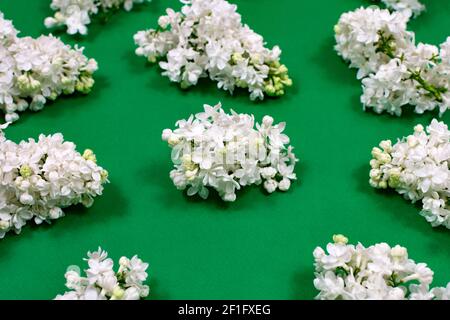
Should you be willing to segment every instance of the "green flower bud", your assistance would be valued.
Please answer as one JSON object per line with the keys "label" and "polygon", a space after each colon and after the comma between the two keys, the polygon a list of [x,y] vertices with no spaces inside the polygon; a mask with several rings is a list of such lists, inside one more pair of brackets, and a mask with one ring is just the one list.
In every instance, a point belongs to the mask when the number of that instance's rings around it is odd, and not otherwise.
{"label": "green flower bud", "polygon": [[341,30],[340,26],[336,24],[334,27],[334,30],[335,34],[340,34]]}
{"label": "green flower bud", "polygon": [[74,88],[72,87],[67,88],[63,89],[63,93],[67,95],[70,94],[72,94],[74,92]]}
{"label": "green flower bud", "polygon": [[50,100],[54,100],[58,97],[58,93],[54,91],[53,90],[48,98]]}
{"label": "green flower bud", "polygon": [[36,91],[40,89],[41,85],[41,83],[37,80],[36,80],[30,76],[29,92],[30,91]]}
{"label": "green flower bud", "polygon": [[27,93],[36,91],[41,88],[41,83],[37,80],[33,78],[28,74],[21,74],[17,79],[17,84],[20,90],[25,92]]}
{"label": "green flower bud", "polygon": [[85,160],[90,160],[96,163],[97,160],[95,155],[91,149],[86,149],[83,154],[84,155],[82,155]]}
{"label": "green flower bud", "polygon": [[274,96],[276,91],[274,86],[272,84],[268,84],[264,87],[264,91],[265,91],[267,95],[272,96]]}
{"label": "green flower bud", "polygon": [[10,225],[9,221],[6,221],[0,220],[0,230],[4,230],[8,229]]}
{"label": "green flower bud", "polygon": [[239,53],[235,52],[234,54],[233,52],[231,59],[233,63],[237,63],[243,60],[243,57],[241,53]]}
{"label": "green flower bud", "polygon": [[180,84],[181,89],[187,89],[190,85],[188,82],[184,81],[183,80]]}
{"label": "green flower bud", "polygon": [[251,56],[250,62],[253,64],[255,64],[255,65],[260,63],[261,57],[259,54],[255,54]]}
{"label": "green flower bud", "polygon": [[106,181],[108,178],[109,174],[107,170],[102,170],[100,174],[101,176],[101,181],[102,183]]}
{"label": "green flower bud", "polygon": [[66,86],[71,85],[72,82],[70,78],[63,76],[62,75],[61,82],[63,86]]}
{"label": "green flower bud", "polygon": [[118,286],[116,287],[115,287],[113,291],[112,300],[121,300],[123,297],[125,293],[125,291],[121,288]]}
{"label": "green flower bud", "polygon": [[278,69],[280,66],[280,62],[278,61],[272,61],[269,66],[274,69],[278,70]]}
{"label": "green flower bud", "polygon": [[378,187],[382,189],[386,189],[388,185],[387,186],[387,182],[384,180],[383,180],[379,182]]}
{"label": "green flower bud", "polygon": [[289,78],[285,78],[287,79],[282,79],[282,84],[289,87],[290,85],[291,87],[293,83],[291,79]]}
{"label": "green flower bud", "polygon": [[278,68],[278,73],[282,74],[286,74],[288,71],[288,69],[284,64],[282,65]]}
{"label": "green flower bud", "polygon": [[33,172],[31,168],[26,164],[25,164],[21,166],[19,170],[20,175],[24,178],[27,178],[31,176]]}
{"label": "green flower bud", "polygon": [[335,234],[334,236],[333,234],[333,239],[334,243],[339,244],[344,244],[344,245],[348,243],[348,238],[341,234]]}
{"label": "green flower bud", "polygon": [[55,19],[59,22],[63,22],[65,20],[65,16],[60,12],[56,12],[54,16]]}
{"label": "green flower bud", "polygon": [[95,82],[91,76],[87,76],[83,75],[76,84],[75,87],[76,90],[84,94],[86,94],[90,92]]}
{"label": "green flower bud", "polygon": [[247,88],[248,86],[247,82],[246,82],[242,80],[238,80],[236,83],[236,86],[242,88]]}
{"label": "green flower bud", "polygon": [[393,188],[397,188],[400,184],[400,171],[397,169],[391,169],[389,173],[389,178],[388,183],[389,187]]}

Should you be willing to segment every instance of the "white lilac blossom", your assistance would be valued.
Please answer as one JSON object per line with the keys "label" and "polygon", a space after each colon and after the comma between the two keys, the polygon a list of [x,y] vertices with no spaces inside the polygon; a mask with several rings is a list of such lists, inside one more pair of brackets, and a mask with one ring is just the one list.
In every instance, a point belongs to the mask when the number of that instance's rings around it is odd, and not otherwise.
{"label": "white lilac blossom", "polygon": [[251,100],[262,99],[266,96],[280,96],[284,94],[286,86],[292,86],[292,81],[288,76],[288,69],[280,61],[281,50],[277,45],[271,49],[266,48],[263,37],[255,32],[248,26],[242,23],[240,14],[236,12],[237,6],[224,0],[182,0],[183,6],[179,13],[171,9],[166,10],[167,15],[161,16],[158,21],[159,28],[139,32],[133,37],[137,45],[136,54],[145,57],[152,63],[159,61],[159,66],[164,70],[162,74],[174,82],[180,83],[183,89],[197,84],[199,78],[208,77],[217,83],[217,87],[232,93],[236,87],[248,89]]}
{"label": "white lilac blossom", "polygon": [[88,149],[82,155],[75,150],[75,145],[71,142],[65,142],[61,133],[47,136],[40,135],[38,140],[30,139],[17,144],[12,141],[6,139],[2,131],[7,126],[3,125],[0,129],[0,239],[4,237],[7,232],[12,231],[19,234],[23,226],[32,220],[38,225],[64,216],[63,208],[73,205],[80,204],[86,207],[91,206],[95,197],[102,194],[103,184],[107,182],[107,171],[96,164],[96,158],[93,152]]}
{"label": "white lilac blossom", "polygon": [[420,114],[426,111],[437,109],[442,115],[450,106],[450,37],[439,47],[422,43],[415,44],[415,34],[407,29],[407,24],[412,14],[407,11],[391,12],[374,7],[369,8],[360,8],[352,12],[344,13],[335,27],[336,50],[341,57],[350,64],[350,67],[358,69],[357,78],[362,80],[363,93],[360,100],[365,108],[372,108],[376,113],[386,112],[400,116],[404,107],[409,105],[414,107],[414,111]]}
{"label": "white lilac blossom", "polygon": [[55,300],[137,300],[149,296],[149,287],[144,284],[148,276],[147,272],[148,264],[143,262],[136,254],[130,259],[124,256],[120,258],[118,271],[114,271],[114,263],[112,259],[108,258],[108,254],[99,247],[97,251],[87,254],[88,258],[83,260],[87,261],[89,268],[85,270],[85,276],[82,276],[78,266],[70,266],[65,274],[66,282],[66,287],[71,290],[61,295],[56,295]]}
{"label": "white lilac blossom", "polygon": [[16,121],[19,117],[18,113],[28,109],[35,111],[42,109],[48,100],[55,100],[60,94],[71,94],[75,92],[88,93],[91,89],[94,83],[92,75],[97,69],[97,62],[93,59],[89,59],[83,55],[83,49],[76,46],[72,48],[53,36],[41,36],[36,39],[29,37],[17,37],[18,32],[14,27],[11,21],[4,19],[3,13],[0,12],[0,110],[4,112],[6,122]]}
{"label": "white lilac blossom", "polygon": [[366,248],[360,242],[356,245],[347,244],[349,239],[342,235],[334,235],[333,242],[326,245],[326,251],[318,246],[313,253],[315,261],[315,276],[314,285],[319,292],[316,299],[325,300],[448,300],[450,296],[450,283],[445,287],[430,288],[434,273],[425,263],[417,263],[408,257],[407,249],[398,245],[391,247],[385,243],[380,243]]}
{"label": "white lilac blossom", "polygon": [[44,24],[47,28],[51,28],[65,26],[68,34],[78,34],[86,35],[88,31],[87,25],[91,23],[91,16],[99,14],[107,14],[122,7],[128,12],[132,9],[134,4],[141,3],[152,0],[52,0],[50,7],[52,10],[56,11],[54,16],[45,18]]}
{"label": "white lilac blossom", "polygon": [[425,7],[420,1],[416,0],[381,0],[381,1],[387,8],[391,10],[405,12],[409,14],[411,14],[416,17],[422,13],[426,8]]}
{"label": "white lilac blossom", "polygon": [[168,143],[172,149],[171,157],[175,168],[170,172],[170,176],[175,186],[181,190],[187,189],[187,194],[191,196],[197,194],[206,199],[209,193],[208,187],[215,189],[224,201],[236,201],[236,191],[242,187],[254,184],[262,184],[269,194],[277,190],[285,191],[290,188],[291,180],[297,179],[293,169],[298,160],[292,151],[293,147],[289,145],[290,139],[283,132],[285,128],[285,123],[274,124],[274,119],[268,115],[264,117],[261,124],[257,123],[255,129],[255,120],[253,115],[239,114],[233,111],[229,114],[225,113],[220,103],[213,107],[204,104],[204,112],[192,115],[186,120],[179,120],[176,124],[176,130],[165,129],[162,134],[162,139]]}
{"label": "white lilac blossom", "polygon": [[450,132],[446,124],[433,119],[431,123],[426,129],[421,125],[415,126],[413,134],[403,138],[393,145],[390,139],[380,142],[380,148],[376,147],[372,150],[373,159],[371,160],[370,183],[373,187],[383,189],[392,188],[412,202],[422,201],[422,209],[421,213],[432,226],[444,226],[450,229],[450,206],[448,199],[450,192]]}

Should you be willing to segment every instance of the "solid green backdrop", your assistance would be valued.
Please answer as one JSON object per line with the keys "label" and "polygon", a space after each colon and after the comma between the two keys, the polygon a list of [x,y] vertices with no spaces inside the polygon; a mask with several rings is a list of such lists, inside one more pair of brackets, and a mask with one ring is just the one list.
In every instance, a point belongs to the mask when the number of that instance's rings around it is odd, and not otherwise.
{"label": "solid green backdrop", "polygon": [[[85,268],[84,255],[101,245],[115,259],[136,254],[149,263],[150,299],[311,299],[315,296],[312,252],[316,246],[324,246],[335,233],[344,233],[353,242],[359,241],[366,245],[382,242],[407,246],[411,258],[428,264],[435,272],[434,285],[445,285],[450,279],[450,231],[444,228],[433,228],[419,214],[420,209],[393,192],[378,192],[368,185],[370,151],[379,141],[409,135],[417,123],[427,124],[437,113],[432,111],[420,116],[408,111],[401,117],[364,112],[359,101],[361,86],[355,74],[334,52],[333,27],[341,13],[371,4],[366,0],[323,1],[283,0],[235,0],[245,23],[262,35],[270,46],[277,44],[283,49],[282,62],[288,66],[294,85],[283,98],[254,103],[242,92],[231,96],[207,80],[185,92],[160,74],[160,70],[134,54],[133,33],[156,26],[166,7],[180,8],[179,1],[155,0],[130,12],[119,11],[105,24],[93,22],[86,37],[75,37],[52,31],[68,43],[86,46],[85,54],[99,62],[95,86],[89,95],[60,98],[37,113],[27,112],[5,132],[7,137],[17,142],[44,133],[62,132],[67,140],[75,142],[80,152],[89,147],[95,151],[99,164],[109,171],[111,182],[90,209],[72,208],[66,210],[66,216],[50,225],[26,226],[19,236],[11,234],[0,242],[0,299],[49,299],[65,291],[64,276],[67,267],[74,264]],[[267,195],[257,186],[239,193],[236,203],[223,203],[215,196],[205,201],[188,197],[174,187],[169,177],[171,168],[170,149],[160,138],[163,128],[173,128],[175,122],[201,110],[204,103],[215,104],[221,100],[224,108],[252,114],[259,120],[268,113],[278,121],[287,121],[287,132],[300,160],[296,170],[299,180],[288,192]],[[52,14],[49,0],[1,0],[0,8],[22,34],[34,37],[51,32],[43,26],[43,19]],[[435,44],[445,41],[450,29],[450,2],[432,0],[425,1],[428,11],[410,23],[410,29],[416,32],[417,40]],[[450,123],[449,113],[441,119]]]}

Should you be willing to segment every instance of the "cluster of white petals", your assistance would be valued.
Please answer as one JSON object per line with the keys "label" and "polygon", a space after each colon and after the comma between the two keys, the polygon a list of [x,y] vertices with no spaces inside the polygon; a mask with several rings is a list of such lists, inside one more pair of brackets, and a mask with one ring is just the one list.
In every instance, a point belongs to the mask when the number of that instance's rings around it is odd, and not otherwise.
{"label": "cluster of white petals", "polygon": [[450,37],[439,47],[423,43],[415,44],[415,34],[407,30],[407,24],[412,14],[408,11],[402,11],[390,13],[387,9],[372,8],[360,8],[352,12],[344,13],[335,27],[336,50],[341,57],[350,63],[350,67],[358,69],[357,79],[362,79],[363,93],[361,97],[361,101],[365,108],[371,108],[378,113],[385,111],[391,114],[401,115],[403,106],[414,106],[416,114],[429,110],[439,109],[440,114],[444,113],[450,106]]}
{"label": "cluster of white petals", "polygon": [[366,248],[361,243],[354,245],[347,244],[348,240],[344,235],[334,235],[333,239],[334,243],[329,243],[325,250],[320,247],[316,248],[313,253],[315,261],[315,276],[314,285],[320,293],[315,299],[328,300],[450,300],[450,283],[445,287],[430,288],[434,273],[425,263],[417,263],[408,257],[407,249],[398,245],[391,248],[387,243],[380,243]]}
{"label": "cluster of white petals", "polygon": [[76,266],[70,266],[65,274],[66,282],[66,287],[71,290],[61,295],[56,296],[55,300],[137,300],[149,296],[149,287],[144,284],[148,275],[146,271],[149,263],[145,263],[136,255],[130,259],[126,257],[121,257],[119,261],[119,268],[116,273],[113,268],[114,264],[112,259],[108,258],[108,254],[100,248],[94,252],[88,252],[86,260],[89,268],[85,270],[86,276],[81,276],[80,269]]}
{"label": "cluster of white petals", "polygon": [[432,226],[444,226],[450,229],[450,205],[447,200],[450,195],[450,132],[446,124],[433,119],[431,123],[426,129],[421,125],[415,126],[413,134],[400,140],[393,145],[390,139],[380,142],[380,148],[376,147],[372,150],[373,159],[371,160],[370,183],[374,188],[393,188],[411,202],[422,201],[423,209],[421,213]]}
{"label": "cluster of white petals", "polygon": [[17,144],[12,141],[6,139],[2,131],[5,126],[0,126],[0,239],[9,231],[14,231],[18,234],[26,223],[31,220],[38,224],[60,218],[64,215],[63,208],[80,203],[87,207],[91,206],[96,196],[102,194],[103,184],[107,182],[107,171],[97,165],[95,156],[91,150],[86,150],[83,155],[77,152],[73,143],[63,141],[63,137],[60,133],[48,136],[40,135],[38,140],[30,139]]}
{"label": "cluster of white petals", "polygon": [[36,39],[29,37],[17,37],[18,32],[14,27],[11,21],[4,19],[3,13],[0,12],[0,108],[5,114],[6,123],[16,121],[19,117],[18,113],[28,109],[35,111],[42,109],[48,100],[53,100],[62,94],[70,94],[74,92],[89,93],[94,83],[92,75],[97,69],[97,62],[93,59],[89,59],[83,55],[83,49],[78,47],[72,48],[53,36],[41,36]]}
{"label": "cluster of white petals", "polygon": [[91,23],[91,16],[101,13],[105,14],[118,9],[122,6],[126,11],[130,11],[135,3],[142,3],[146,0],[52,0],[50,7],[55,11],[56,11],[53,17],[47,17],[44,22],[44,23],[47,28],[51,28],[63,26],[67,26],[67,34],[78,34],[86,35],[88,31],[87,25]]}
{"label": "cluster of white petals", "polygon": [[278,189],[285,191],[290,188],[291,180],[297,179],[294,171],[295,165],[298,160],[292,151],[294,147],[288,146],[290,139],[283,132],[285,128],[285,123],[273,124],[274,120],[269,116],[264,117],[261,124],[255,124],[254,115],[238,114],[232,110],[230,114],[225,113],[219,104],[213,107],[205,105],[203,112],[191,116],[186,120],[179,120],[176,124],[176,130],[165,129],[162,134],[163,140],[168,142],[172,149],[172,159],[175,168],[170,172],[170,176],[175,186],[181,190],[188,188],[187,194],[191,196],[198,193],[205,200],[209,195],[208,187],[213,187],[224,201],[236,201],[236,191],[244,186],[263,183],[264,189],[271,193]]}
{"label": "cluster of white petals", "polygon": [[139,32],[133,37],[137,45],[136,54],[145,57],[151,62],[159,61],[159,66],[164,70],[162,74],[174,82],[180,83],[183,89],[197,84],[198,80],[203,77],[208,77],[217,83],[218,88],[228,91],[232,94],[236,87],[248,89],[251,100],[262,99],[266,96],[283,96],[286,86],[291,86],[292,82],[288,75],[288,70],[285,65],[280,64],[280,57],[281,51],[277,45],[271,49],[266,48],[263,37],[256,33],[241,21],[241,16],[236,12],[237,6],[225,0],[181,0],[184,4],[180,13],[170,9],[166,9],[167,15],[161,16],[158,21],[159,28]]}
{"label": "cluster of white petals", "polygon": [[411,14],[416,17],[417,16],[421,14],[426,8],[425,7],[420,1],[416,0],[381,0],[381,2],[383,2],[387,8],[396,11],[406,12],[409,14]]}

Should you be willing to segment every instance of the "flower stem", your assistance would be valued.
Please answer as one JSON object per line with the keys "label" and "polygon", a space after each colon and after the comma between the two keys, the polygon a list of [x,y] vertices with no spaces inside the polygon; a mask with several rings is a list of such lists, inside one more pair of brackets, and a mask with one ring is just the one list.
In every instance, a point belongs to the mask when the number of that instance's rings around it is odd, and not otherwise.
{"label": "flower stem", "polygon": [[[437,87],[427,82],[421,75],[421,70],[417,71],[413,71],[408,68],[408,72],[412,75],[407,79],[417,81],[420,85],[419,87],[427,91],[429,96],[433,96],[436,101],[441,102],[443,101],[442,97],[442,93],[446,93],[447,89],[443,87]],[[379,41],[375,44],[377,45],[376,52],[380,52],[386,55],[391,59],[398,59],[403,62],[404,60],[404,56],[396,56],[395,52],[396,50],[395,42],[395,38],[391,35],[385,37],[384,31],[380,30],[378,33],[380,37]],[[437,57],[433,56],[431,59],[432,62],[437,63]]]}

